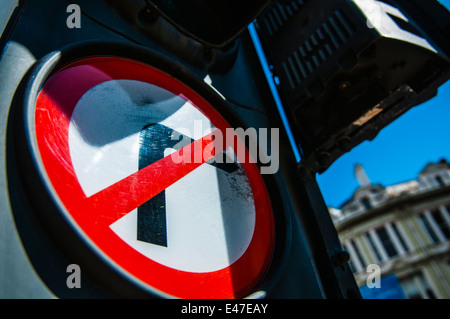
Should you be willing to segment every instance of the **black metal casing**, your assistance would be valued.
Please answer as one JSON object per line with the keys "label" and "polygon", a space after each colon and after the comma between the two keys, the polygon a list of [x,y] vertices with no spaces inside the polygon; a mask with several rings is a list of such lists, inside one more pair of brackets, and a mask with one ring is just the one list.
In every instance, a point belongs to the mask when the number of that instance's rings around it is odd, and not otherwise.
{"label": "black metal casing", "polygon": [[449,79],[448,45],[450,13],[436,1],[376,1],[370,0],[296,1],[275,0],[258,20],[257,25],[261,40],[273,73],[279,83],[279,90],[295,136],[302,152],[302,166],[322,173],[340,156],[365,140],[372,140],[379,131],[409,109],[435,96],[438,87]]}
{"label": "black metal casing", "polygon": [[[29,142],[30,128],[27,124],[27,109],[46,80],[57,70],[72,61],[91,56],[107,55],[125,57],[157,66],[197,90],[216,107],[235,127],[269,128],[282,126],[249,36],[244,32],[238,39],[235,33],[243,28],[236,28],[231,38],[223,37],[220,45],[208,45],[171,27],[159,16],[148,15],[146,1],[140,2],[126,15],[110,4],[114,1],[76,1],[82,9],[81,28],[69,28],[66,23],[70,12],[65,11],[71,2],[45,0],[41,1],[27,0],[18,4],[1,39],[0,77],[5,85],[0,86],[2,121],[1,132],[5,143],[0,154],[4,168],[1,174],[1,203],[0,220],[2,241],[10,243],[2,248],[2,258],[1,297],[42,298],[168,297],[138,285],[112,267],[99,256],[61,214],[62,207],[39,168],[36,149]],[[264,178],[275,210],[276,243],[271,265],[264,278],[250,293],[269,298],[335,298],[358,297],[358,292],[348,266],[332,262],[333,254],[341,250],[335,232],[331,231],[334,244],[328,247],[320,236],[319,225],[309,212],[311,208],[305,186],[298,177],[297,165],[284,131],[280,128],[280,171]],[[82,286],[78,289],[68,289],[66,267],[73,263],[80,265],[82,272]],[[209,74],[215,88],[228,99],[224,102],[202,79]],[[347,280],[342,282],[335,278],[335,270],[343,273]],[[168,34],[176,35],[167,39]],[[181,38],[185,46],[179,44]]]}

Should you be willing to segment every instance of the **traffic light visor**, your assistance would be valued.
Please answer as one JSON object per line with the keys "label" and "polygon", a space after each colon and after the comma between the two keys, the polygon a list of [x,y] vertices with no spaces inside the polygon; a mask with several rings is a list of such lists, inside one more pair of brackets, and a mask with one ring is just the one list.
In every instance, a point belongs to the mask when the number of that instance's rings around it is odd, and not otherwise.
{"label": "traffic light visor", "polygon": [[[179,29],[200,41],[216,47],[224,46],[234,39],[262,11],[270,1],[266,0],[241,1],[235,0],[218,0],[214,1],[198,0],[152,0],[146,2],[159,12],[164,18],[172,23]],[[202,17],[200,19],[193,17]]]}

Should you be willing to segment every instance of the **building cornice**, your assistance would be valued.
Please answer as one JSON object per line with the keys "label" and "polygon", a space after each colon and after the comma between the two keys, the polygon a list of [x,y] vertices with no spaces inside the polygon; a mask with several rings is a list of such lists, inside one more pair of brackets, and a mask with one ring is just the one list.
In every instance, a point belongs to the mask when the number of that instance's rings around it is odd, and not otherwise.
{"label": "building cornice", "polygon": [[378,217],[391,212],[402,207],[411,205],[443,196],[448,196],[450,193],[450,185],[412,194],[391,198],[381,205],[365,211],[363,212],[351,214],[342,218],[341,220],[334,221],[337,231],[341,232],[365,220],[370,219],[376,216]]}

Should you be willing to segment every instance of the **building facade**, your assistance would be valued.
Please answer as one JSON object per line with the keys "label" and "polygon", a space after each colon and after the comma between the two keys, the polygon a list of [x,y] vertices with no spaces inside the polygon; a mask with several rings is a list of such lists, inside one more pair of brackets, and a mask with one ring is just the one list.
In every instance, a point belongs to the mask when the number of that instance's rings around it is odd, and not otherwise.
{"label": "building facade", "polygon": [[437,163],[430,163],[422,170],[417,179],[396,185],[385,187],[381,185],[372,185],[363,168],[357,164],[355,174],[360,186],[349,200],[338,209],[330,208],[330,212],[343,246],[350,254],[350,266],[355,276],[358,286],[367,288],[372,274],[370,265],[376,265],[383,278],[395,276],[404,297],[411,299],[450,299],[450,165],[445,159]]}

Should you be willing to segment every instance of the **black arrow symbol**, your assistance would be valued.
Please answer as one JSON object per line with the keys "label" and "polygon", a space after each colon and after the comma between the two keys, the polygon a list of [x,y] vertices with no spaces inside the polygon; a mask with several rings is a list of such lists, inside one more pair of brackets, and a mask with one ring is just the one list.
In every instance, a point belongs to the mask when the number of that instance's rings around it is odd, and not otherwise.
{"label": "black arrow symbol", "polygon": [[[140,133],[139,166],[139,170],[152,164],[164,157],[164,151],[168,148],[174,148],[177,150],[195,141],[161,124],[149,124],[142,129]],[[165,194],[164,190],[140,206],[138,207],[137,218],[137,240],[161,246],[167,247],[166,203]],[[233,172],[238,169],[237,163],[229,163],[225,161],[226,154],[223,152],[224,159],[221,163],[213,162],[209,164],[214,166],[229,173]],[[176,135],[178,139],[174,138]]]}

